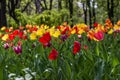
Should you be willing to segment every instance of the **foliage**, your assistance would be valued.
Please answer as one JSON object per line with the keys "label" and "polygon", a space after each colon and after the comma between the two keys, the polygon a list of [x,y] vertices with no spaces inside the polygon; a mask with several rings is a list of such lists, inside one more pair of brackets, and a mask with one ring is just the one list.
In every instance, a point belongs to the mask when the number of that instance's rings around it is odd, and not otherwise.
{"label": "foliage", "polygon": [[[1,39],[0,50],[1,51],[0,58],[0,77],[2,80],[6,80],[10,79],[10,75],[12,74],[11,80],[12,79],[21,78],[23,79],[27,77],[27,79],[30,78],[29,80],[33,79],[36,80],[41,80],[45,79],[50,80],[89,80],[94,80],[92,79],[99,80],[111,80],[115,79],[116,80],[120,78],[119,73],[120,75],[120,60],[119,56],[120,48],[119,50],[120,45],[118,45],[120,41],[120,20],[114,27],[109,20],[106,20],[106,26],[104,26],[100,24],[94,24],[94,28],[93,29],[89,29],[88,25],[83,24],[79,24],[73,25],[75,26],[71,28],[69,25],[65,24],[58,27],[51,27],[44,25],[39,26],[41,27],[34,25],[26,25],[26,29],[24,26],[24,29],[20,27],[19,29],[11,30],[12,28],[1,27],[1,33],[2,35],[0,41]],[[27,38],[23,37],[27,35]],[[15,37],[10,37],[10,36],[14,36]]]}

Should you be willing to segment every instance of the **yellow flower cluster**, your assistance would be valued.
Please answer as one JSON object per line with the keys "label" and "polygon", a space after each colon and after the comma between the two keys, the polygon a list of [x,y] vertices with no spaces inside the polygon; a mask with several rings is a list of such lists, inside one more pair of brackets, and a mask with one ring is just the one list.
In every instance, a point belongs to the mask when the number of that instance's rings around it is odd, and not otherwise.
{"label": "yellow flower cluster", "polygon": [[[116,32],[120,32],[120,21],[117,22],[117,24],[113,25],[109,19],[108,18],[105,22],[105,25],[99,24],[94,24],[97,26],[94,26],[94,27],[90,29],[90,27],[85,24],[81,23],[83,24],[77,24],[72,27],[71,27],[65,23],[63,24],[65,25],[61,25],[57,27],[53,26],[53,27],[48,26],[43,24],[39,26],[35,25],[34,26],[30,25],[26,25],[24,28],[23,26],[19,27],[20,30],[24,32],[25,35],[29,35],[30,40],[36,40],[38,38],[43,36],[45,34],[43,33],[49,32],[50,34],[50,36],[57,38],[61,35],[63,34],[67,34],[68,36],[74,34],[82,35],[83,33],[87,34],[85,35],[91,39],[96,40],[95,35],[97,33],[101,31],[101,32],[111,34],[116,31]],[[4,26],[0,29],[1,30],[0,35],[1,39],[4,41],[6,41],[9,37],[9,33],[14,31],[13,28],[13,27],[8,28]],[[5,32],[7,33],[2,33]]]}

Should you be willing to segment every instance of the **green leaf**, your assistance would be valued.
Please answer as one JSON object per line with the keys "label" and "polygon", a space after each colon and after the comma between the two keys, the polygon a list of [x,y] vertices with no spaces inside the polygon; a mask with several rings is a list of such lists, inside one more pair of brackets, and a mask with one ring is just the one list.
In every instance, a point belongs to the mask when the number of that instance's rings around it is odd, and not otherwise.
{"label": "green leaf", "polygon": [[117,57],[114,57],[112,62],[112,66],[115,67],[119,64],[119,61]]}

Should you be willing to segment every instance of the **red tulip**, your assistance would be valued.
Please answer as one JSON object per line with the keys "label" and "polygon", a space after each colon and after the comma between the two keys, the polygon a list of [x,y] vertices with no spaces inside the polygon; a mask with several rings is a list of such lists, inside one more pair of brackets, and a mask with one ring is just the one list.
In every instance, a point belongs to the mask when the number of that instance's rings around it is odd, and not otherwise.
{"label": "red tulip", "polygon": [[27,39],[27,36],[25,35],[23,35],[22,39],[25,40]]}
{"label": "red tulip", "polygon": [[66,34],[67,31],[69,31],[69,27],[68,26],[60,33],[62,34]]}
{"label": "red tulip", "polygon": [[84,49],[87,50],[88,48],[88,46],[86,45],[84,45]]}
{"label": "red tulip", "polygon": [[13,34],[9,34],[9,39],[12,41],[15,37]]}
{"label": "red tulip", "polygon": [[41,42],[44,46],[45,44],[46,46],[47,42],[48,44],[51,39],[50,33],[49,32],[45,33],[40,39],[39,37],[39,42]]}
{"label": "red tulip", "polygon": [[15,36],[19,34],[19,30],[14,30],[13,33],[14,37]]}
{"label": "red tulip", "polygon": [[77,41],[74,42],[73,52],[74,56],[77,52],[79,52],[81,48],[81,44]]}
{"label": "red tulip", "polygon": [[96,21],[93,26],[96,27],[98,26],[98,23]]}
{"label": "red tulip", "polygon": [[9,29],[6,29],[5,32],[9,32]]}
{"label": "red tulip", "polygon": [[94,36],[98,41],[103,40],[104,36],[104,35],[102,31],[98,31],[98,32],[94,34]]}
{"label": "red tulip", "polygon": [[55,60],[57,58],[58,54],[58,52],[54,49],[53,48],[48,57],[50,60]]}
{"label": "red tulip", "polygon": [[19,38],[21,38],[22,40],[23,36],[23,32],[19,32],[19,35],[18,33]]}

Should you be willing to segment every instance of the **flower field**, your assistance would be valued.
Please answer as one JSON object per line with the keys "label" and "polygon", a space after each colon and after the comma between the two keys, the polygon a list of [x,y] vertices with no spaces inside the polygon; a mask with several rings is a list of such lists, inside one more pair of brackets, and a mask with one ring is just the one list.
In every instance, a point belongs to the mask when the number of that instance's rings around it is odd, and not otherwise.
{"label": "flower field", "polygon": [[91,28],[85,24],[77,24],[72,27],[70,27],[66,22],[62,25],[52,27],[47,25],[32,25],[20,26],[17,30],[12,27],[6,28],[8,27],[3,26],[0,31],[0,43],[1,41],[0,48],[0,80],[119,80],[120,78],[120,21],[113,25],[109,19],[107,19],[104,24],[94,23],[92,28]]}

